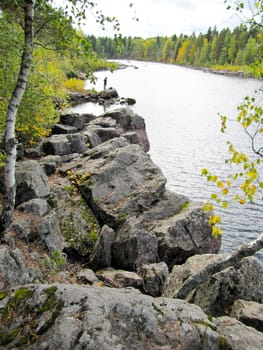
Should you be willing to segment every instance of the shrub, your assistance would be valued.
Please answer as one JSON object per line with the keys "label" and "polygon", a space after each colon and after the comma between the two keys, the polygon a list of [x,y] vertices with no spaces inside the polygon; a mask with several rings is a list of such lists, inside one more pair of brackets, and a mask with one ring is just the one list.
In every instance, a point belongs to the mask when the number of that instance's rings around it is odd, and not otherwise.
{"label": "shrub", "polygon": [[85,83],[85,81],[83,80],[78,79],[74,78],[69,78],[71,79],[66,80],[64,84],[66,89],[73,91],[80,91],[78,92],[84,91]]}

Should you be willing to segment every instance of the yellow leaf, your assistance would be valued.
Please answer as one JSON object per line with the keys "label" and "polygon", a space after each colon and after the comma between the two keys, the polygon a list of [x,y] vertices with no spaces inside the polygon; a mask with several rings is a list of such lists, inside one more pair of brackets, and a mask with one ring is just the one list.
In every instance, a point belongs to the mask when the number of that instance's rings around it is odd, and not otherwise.
{"label": "yellow leaf", "polygon": [[256,179],[257,175],[257,171],[254,169],[252,170],[247,172],[246,175],[252,179],[252,180]]}
{"label": "yellow leaf", "polygon": [[209,220],[209,224],[212,225],[216,225],[217,223],[221,223],[221,217],[218,215],[213,215],[215,216],[210,216]]}
{"label": "yellow leaf", "polygon": [[224,195],[227,195],[229,192],[230,191],[226,188],[225,187],[222,191],[223,196]]}
{"label": "yellow leaf", "polygon": [[214,210],[214,205],[209,202],[211,201],[208,201],[204,203],[202,207],[205,212],[212,211]]}
{"label": "yellow leaf", "polygon": [[246,203],[245,199],[241,198],[239,203],[242,205],[244,205]]}
{"label": "yellow leaf", "polygon": [[215,226],[212,226],[212,235],[215,237],[219,237],[217,236],[222,235],[222,230],[219,228]]}
{"label": "yellow leaf", "polygon": [[241,184],[241,188],[245,191],[248,187],[249,186],[247,182],[245,182]]}
{"label": "yellow leaf", "polygon": [[216,183],[217,187],[222,188],[224,188],[224,185],[222,181],[219,181]]}

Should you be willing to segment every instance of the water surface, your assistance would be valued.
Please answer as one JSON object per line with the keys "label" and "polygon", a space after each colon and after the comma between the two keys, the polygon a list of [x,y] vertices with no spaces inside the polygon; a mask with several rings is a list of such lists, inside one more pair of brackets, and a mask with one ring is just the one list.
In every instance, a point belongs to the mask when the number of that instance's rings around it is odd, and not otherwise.
{"label": "water surface", "polygon": [[[255,93],[253,92],[262,86],[262,82],[252,79],[223,76],[173,65],[143,62],[129,62],[132,67],[114,72],[97,72],[98,81],[95,87],[100,91],[103,87],[103,80],[106,75],[108,79],[108,87],[115,87],[121,97],[133,97],[138,101],[132,108],[136,113],[144,117],[151,146],[150,153],[153,161],[159,165],[167,179],[167,187],[176,192],[186,195],[191,199],[204,201],[209,198],[213,188],[200,174],[202,168],[207,168],[218,175],[225,179],[229,171],[229,166],[225,164],[225,160],[228,156],[227,151],[226,141],[231,140],[237,148],[247,153],[251,153],[249,140],[236,123],[230,123],[226,134],[220,133],[220,119],[217,112],[224,114],[234,119],[237,113],[236,106],[241,103],[244,96]],[[225,211],[219,210],[223,220],[223,233],[222,252],[231,251],[240,244],[256,238],[259,233],[263,232],[263,211],[261,198],[243,207],[236,203],[232,205]],[[98,114],[103,113],[103,108],[99,106],[94,107],[90,103],[76,108],[80,112],[89,111]]]}

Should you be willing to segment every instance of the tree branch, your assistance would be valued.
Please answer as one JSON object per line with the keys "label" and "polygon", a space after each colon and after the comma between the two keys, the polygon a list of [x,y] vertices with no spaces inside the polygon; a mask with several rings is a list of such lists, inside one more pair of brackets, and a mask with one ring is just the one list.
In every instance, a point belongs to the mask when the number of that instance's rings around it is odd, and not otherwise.
{"label": "tree branch", "polygon": [[204,282],[214,274],[219,272],[227,268],[236,264],[245,257],[253,255],[258,251],[263,248],[263,233],[257,239],[249,243],[242,245],[230,255],[228,255],[225,259],[218,262],[215,262],[208,265],[202,270],[196,274],[187,279],[183,285],[176,291],[175,298],[185,299],[189,294],[191,292],[198,287],[198,285]]}

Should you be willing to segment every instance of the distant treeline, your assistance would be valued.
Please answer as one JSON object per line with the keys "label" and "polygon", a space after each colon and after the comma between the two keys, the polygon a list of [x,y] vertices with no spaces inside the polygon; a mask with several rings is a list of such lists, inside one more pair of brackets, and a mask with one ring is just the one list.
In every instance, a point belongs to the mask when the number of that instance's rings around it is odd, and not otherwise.
{"label": "distant treeline", "polygon": [[197,35],[194,33],[190,36],[182,34],[180,36],[174,35],[171,37],[160,37],[160,36],[144,39],[137,37],[125,37],[117,39],[102,37],[88,36],[88,40],[90,41],[95,52],[109,59],[116,58],[143,60],[198,66],[230,65],[235,66],[248,66],[260,60],[259,49],[259,45],[263,38],[263,34],[257,30],[242,25],[231,31],[229,28],[218,31],[216,27],[214,29],[209,28],[206,34],[201,34]]}

